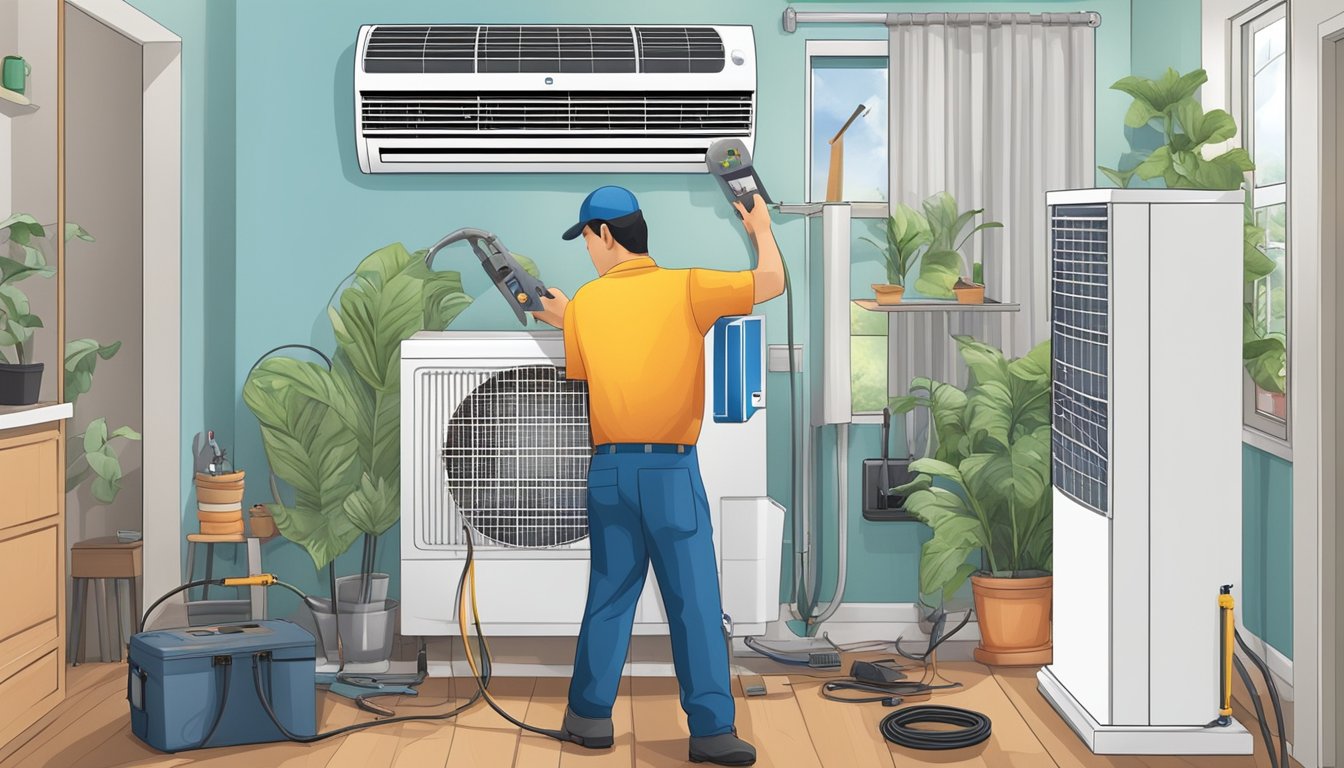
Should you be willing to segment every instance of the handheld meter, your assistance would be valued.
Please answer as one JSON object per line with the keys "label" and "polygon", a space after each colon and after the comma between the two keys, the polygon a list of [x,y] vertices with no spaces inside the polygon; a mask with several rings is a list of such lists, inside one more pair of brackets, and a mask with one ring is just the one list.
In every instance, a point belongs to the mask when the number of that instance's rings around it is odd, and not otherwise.
{"label": "handheld meter", "polygon": [[427,251],[425,258],[426,266],[432,269],[435,255],[446,246],[464,240],[470,243],[484,270],[512,308],[519,322],[526,325],[525,312],[539,311],[543,309],[540,297],[554,298],[544,284],[522,268],[495,234],[478,229],[462,228],[446,236]]}
{"label": "handheld meter", "polygon": [[709,172],[716,178],[729,200],[742,203],[747,211],[751,211],[753,207],[753,195],[759,194],[764,202],[773,203],[754,169],[750,155],[744,143],[737,139],[721,139],[710,146],[707,152],[706,159]]}

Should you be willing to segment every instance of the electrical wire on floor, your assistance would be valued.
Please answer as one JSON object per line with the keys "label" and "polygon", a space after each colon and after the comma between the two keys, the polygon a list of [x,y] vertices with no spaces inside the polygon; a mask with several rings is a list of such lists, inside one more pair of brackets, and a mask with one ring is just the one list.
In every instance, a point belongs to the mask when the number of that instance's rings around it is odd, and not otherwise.
{"label": "electrical wire on floor", "polygon": [[1233,655],[1232,660],[1235,668],[1247,689],[1253,705],[1272,768],[1288,768],[1291,764],[1288,759],[1286,744],[1286,735],[1280,697],[1270,669],[1264,661],[1249,648],[1238,630],[1233,633],[1237,644],[1262,674],[1274,709],[1279,738],[1279,750],[1277,756],[1274,749],[1274,743],[1258,690],[1240,657]]}

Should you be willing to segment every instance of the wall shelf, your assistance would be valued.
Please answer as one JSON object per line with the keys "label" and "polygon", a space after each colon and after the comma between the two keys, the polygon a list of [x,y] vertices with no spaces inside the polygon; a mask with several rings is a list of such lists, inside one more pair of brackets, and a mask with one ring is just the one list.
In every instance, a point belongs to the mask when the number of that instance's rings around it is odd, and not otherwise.
{"label": "wall shelf", "polygon": [[[886,219],[889,215],[887,202],[851,202],[851,218],[858,219]],[[820,214],[824,203],[817,202],[813,203],[776,203],[772,206],[781,213],[793,215],[814,216]]]}
{"label": "wall shelf", "polygon": [[4,88],[0,88],[0,113],[10,117],[18,117],[30,114],[38,110],[38,106],[34,104],[24,95]]}
{"label": "wall shelf", "polygon": [[858,299],[853,302],[865,310],[878,312],[1019,312],[1020,305],[1013,303],[1004,303],[986,298],[983,304],[965,304],[950,300],[935,300],[929,299],[903,300],[900,304],[884,306],[871,299]]}

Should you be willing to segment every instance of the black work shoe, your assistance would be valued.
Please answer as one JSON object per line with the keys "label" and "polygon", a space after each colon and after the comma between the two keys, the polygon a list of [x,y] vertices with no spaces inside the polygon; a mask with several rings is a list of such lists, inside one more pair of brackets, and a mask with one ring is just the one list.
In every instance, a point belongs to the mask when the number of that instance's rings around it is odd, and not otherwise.
{"label": "black work shoe", "polygon": [[689,758],[691,762],[700,763],[706,762],[726,766],[749,766],[755,764],[756,752],[752,745],[737,737],[735,732],[710,736],[690,738]]}
{"label": "black work shoe", "polygon": [[589,749],[605,749],[613,746],[613,724],[611,718],[586,718],[573,713],[567,706],[564,716],[562,730],[563,737],[567,740]]}

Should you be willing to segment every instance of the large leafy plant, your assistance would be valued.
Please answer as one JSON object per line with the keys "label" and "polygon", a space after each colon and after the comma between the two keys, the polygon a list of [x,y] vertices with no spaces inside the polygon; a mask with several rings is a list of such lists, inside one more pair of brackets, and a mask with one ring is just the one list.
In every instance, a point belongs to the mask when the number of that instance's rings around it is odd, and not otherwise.
{"label": "large leafy plant", "polygon": [[1134,166],[1121,170],[1099,167],[1104,174],[1119,187],[1127,187],[1135,175],[1144,180],[1161,178],[1168,188],[1233,190],[1241,186],[1245,173],[1255,169],[1250,156],[1244,148],[1232,148],[1210,159],[1204,156],[1205,145],[1221,143],[1236,136],[1236,123],[1225,110],[1216,109],[1206,113],[1194,95],[1207,80],[1207,74],[1202,68],[1183,75],[1169,68],[1161,78],[1154,80],[1132,75],[1121,79],[1110,87],[1132,96],[1133,101],[1125,116],[1125,125],[1132,129],[1156,128],[1161,131],[1163,142]]}
{"label": "large leafy plant", "polygon": [[[400,510],[400,343],[419,330],[443,330],[471,303],[457,271],[432,272],[424,263],[425,251],[410,252],[398,242],[368,255],[354,271],[352,282],[328,311],[338,346],[330,367],[286,357],[272,357],[257,365],[244,384],[243,398],[261,425],[263,443],[272,471],[293,489],[292,504],[277,499],[271,508],[281,535],[305,548],[318,569],[324,569],[361,536],[365,537],[361,573],[366,577],[374,571],[377,539],[398,521]],[[535,274],[535,265],[519,256],[522,265]]]}
{"label": "large leafy plant", "polygon": [[963,274],[978,282],[984,279],[978,272],[979,264],[971,265],[965,261],[961,249],[972,235],[982,230],[1003,227],[1002,223],[995,221],[983,222],[966,231],[976,217],[984,213],[983,209],[961,210],[952,195],[946,192],[940,192],[925,200],[922,205],[930,236],[929,245],[921,260],[920,274],[915,287],[921,293],[932,298],[951,298],[955,296],[954,288]]}
{"label": "large leafy plant", "polygon": [[[1230,190],[1242,187],[1246,173],[1255,169],[1252,158],[1244,148],[1232,148],[1212,158],[1205,158],[1205,146],[1230,140],[1238,134],[1235,120],[1221,108],[1205,112],[1194,95],[1208,79],[1202,68],[1183,75],[1170,68],[1157,80],[1128,75],[1111,86],[1134,97],[1124,121],[1131,130],[1157,129],[1163,141],[1147,155],[1135,159],[1135,164],[1124,170],[1098,167],[1116,185],[1127,188],[1135,175],[1144,180],[1161,179],[1166,188]],[[1256,385],[1269,392],[1282,393],[1286,390],[1286,344],[1283,334],[1269,330],[1266,314],[1258,310],[1271,298],[1262,279],[1272,273],[1276,265],[1263,250],[1265,230],[1255,224],[1248,196],[1244,226],[1243,262],[1246,291],[1243,330],[1243,355],[1245,368]]]}
{"label": "large leafy plant", "polygon": [[[18,213],[0,222],[0,231],[5,233],[6,254],[0,256],[0,363],[28,364],[32,362],[35,332],[45,326],[40,317],[33,312],[30,300],[19,284],[32,277],[50,278],[56,274],[47,257],[52,247],[48,233],[55,225],[42,225],[31,215]],[[69,436],[67,448],[66,491],[72,491],[92,478],[90,492],[100,503],[111,504],[120,492],[123,474],[117,451],[118,442],[139,440],[141,435],[127,425],[110,431],[105,417],[91,420],[83,433]],[[68,402],[77,405],[79,396],[90,391],[98,360],[109,360],[120,350],[121,341],[103,345],[90,337],[67,341],[64,356],[65,397]],[[66,222],[64,235],[66,242],[75,239],[93,243],[94,239],[80,224]]]}
{"label": "large leafy plant", "polygon": [[1019,359],[1007,360],[998,349],[967,336],[955,336],[959,351],[969,369],[971,381],[965,390],[926,378],[912,380],[910,395],[891,399],[892,411],[903,414],[921,406],[930,410],[931,426],[925,456],[911,464],[916,479],[892,492],[908,494],[904,507],[933,528],[933,537],[923,545],[920,568],[920,593],[950,598],[979,567],[967,562],[976,551],[982,552],[987,572],[1002,577],[1048,572],[1052,566],[1052,506],[1050,490],[1050,342],[1044,342]]}

